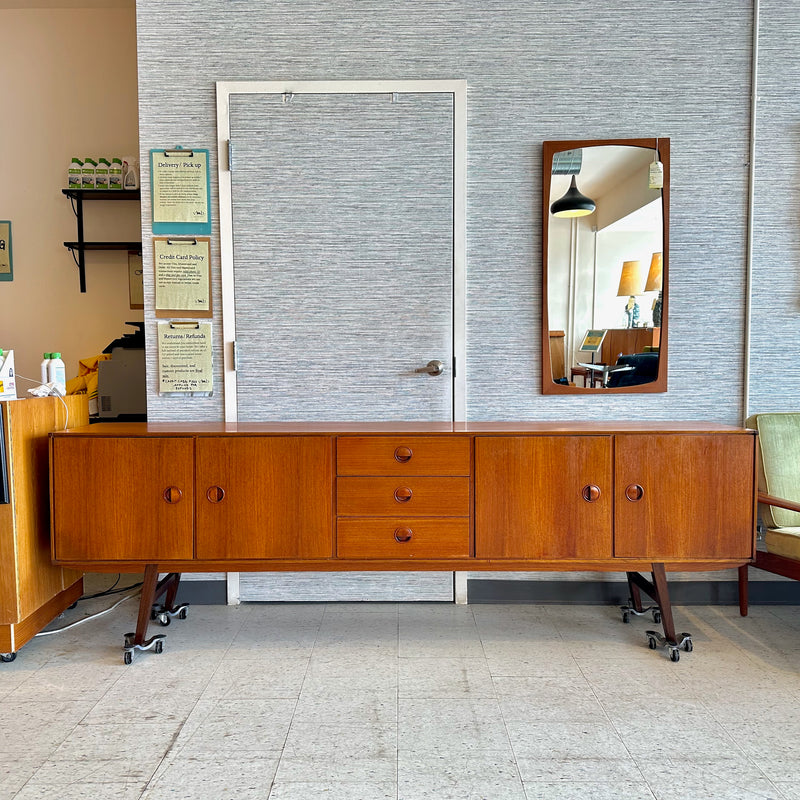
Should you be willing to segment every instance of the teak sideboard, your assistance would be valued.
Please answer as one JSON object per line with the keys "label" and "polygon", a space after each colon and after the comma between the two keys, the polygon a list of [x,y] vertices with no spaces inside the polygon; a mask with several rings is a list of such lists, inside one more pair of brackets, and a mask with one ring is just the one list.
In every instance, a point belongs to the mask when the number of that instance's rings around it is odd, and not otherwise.
{"label": "teak sideboard", "polygon": [[[677,648],[691,649],[691,640],[680,642],[674,633],[665,572],[735,568],[752,561],[755,544],[755,432],[743,428],[707,423],[392,423],[102,424],[51,434],[52,555],[55,564],[94,571],[146,570],[136,634],[126,635],[126,664],[135,649],[161,649],[163,636],[145,640],[148,618],[169,622],[180,572],[402,570],[618,571],[627,573],[635,612],[641,612],[640,589],[657,599],[665,637],[648,632],[651,648],[663,643],[677,661]],[[166,591],[166,606],[150,607]]]}

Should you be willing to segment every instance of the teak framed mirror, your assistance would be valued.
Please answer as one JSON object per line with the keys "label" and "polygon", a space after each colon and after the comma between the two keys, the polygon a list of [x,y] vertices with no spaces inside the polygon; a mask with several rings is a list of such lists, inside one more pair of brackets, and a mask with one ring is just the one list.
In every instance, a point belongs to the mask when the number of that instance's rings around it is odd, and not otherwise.
{"label": "teak framed mirror", "polygon": [[542,210],[543,286],[542,388],[544,394],[594,394],[662,392],[667,391],[669,192],[669,138],[637,138],[629,139],[550,141],[543,143],[543,206]]}

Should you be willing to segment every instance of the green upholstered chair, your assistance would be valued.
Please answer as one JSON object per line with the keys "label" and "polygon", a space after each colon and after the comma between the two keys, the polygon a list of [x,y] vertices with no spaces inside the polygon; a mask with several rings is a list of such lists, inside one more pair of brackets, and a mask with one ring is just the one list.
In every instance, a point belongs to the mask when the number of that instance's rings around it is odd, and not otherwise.
{"label": "green upholstered chair", "polygon": [[[766,530],[763,549],[757,550],[754,567],[800,581],[800,413],[785,412],[756,414],[747,419],[747,427],[758,430],[757,456],[759,513]],[[739,569],[739,594],[740,612],[744,617],[747,613],[747,589],[748,565]]]}

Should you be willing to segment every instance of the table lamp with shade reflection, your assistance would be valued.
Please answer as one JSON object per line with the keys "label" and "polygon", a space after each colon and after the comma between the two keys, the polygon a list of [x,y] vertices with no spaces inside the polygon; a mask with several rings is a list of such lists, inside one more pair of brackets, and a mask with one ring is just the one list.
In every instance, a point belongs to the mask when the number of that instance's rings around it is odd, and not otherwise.
{"label": "table lamp with shade reflection", "polygon": [[628,328],[638,327],[639,313],[639,306],[636,300],[636,295],[642,295],[644,288],[644,276],[641,261],[633,260],[623,262],[617,296],[628,296],[629,300],[625,310]]}
{"label": "table lamp with shade reflection", "polygon": [[645,292],[654,291],[658,291],[658,296],[653,305],[653,327],[660,327],[661,323],[662,309],[662,286],[663,260],[661,251],[652,254],[650,267],[645,287]]}

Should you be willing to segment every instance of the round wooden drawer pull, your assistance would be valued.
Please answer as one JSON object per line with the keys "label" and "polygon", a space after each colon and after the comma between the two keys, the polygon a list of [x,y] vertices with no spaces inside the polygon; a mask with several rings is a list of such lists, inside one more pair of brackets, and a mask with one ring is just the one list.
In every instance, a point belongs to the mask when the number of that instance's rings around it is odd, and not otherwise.
{"label": "round wooden drawer pull", "polygon": [[400,446],[395,449],[394,453],[394,457],[397,462],[401,463],[405,463],[411,460],[413,455],[413,451],[409,447],[405,446]]}
{"label": "round wooden drawer pull", "polygon": [[412,529],[406,528],[401,527],[394,530],[394,536],[395,540],[399,543],[404,543],[410,541],[412,537],[413,533]]}
{"label": "round wooden drawer pull", "polygon": [[601,491],[599,487],[595,485],[590,484],[583,487],[582,494],[583,499],[587,502],[595,502],[601,497]]}
{"label": "round wooden drawer pull", "polygon": [[176,504],[182,499],[183,493],[177,486],[170,486],[165,489],[163,493],[163,499],[170,504]]}
{"label": "round wooden drawer pull", "polygon": [[224,499],[225,495],[225,491],[219,486],[214,485],[208,488],[206,495],[209,502],[214,503],[219,503]]}
{"label": "round wooden drawer pull", "polygon": [[625,494],[626,497],[629,501],[634,502],[640,501],[644,494],[644,490],[642,486],[637,484],[631,484],[626,487]]}
{"label": "round wooden drawer pull", "polygon": [[394,492],[394,499],[399,503],[406,503],[410,501],[412,497],[413,493],[412,489],[408,487],[398,487]]}

